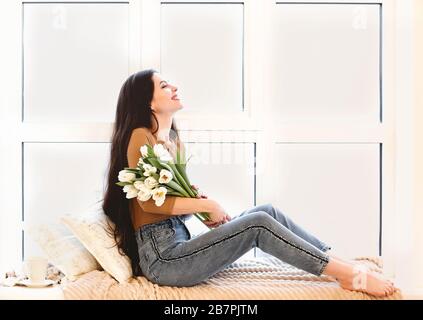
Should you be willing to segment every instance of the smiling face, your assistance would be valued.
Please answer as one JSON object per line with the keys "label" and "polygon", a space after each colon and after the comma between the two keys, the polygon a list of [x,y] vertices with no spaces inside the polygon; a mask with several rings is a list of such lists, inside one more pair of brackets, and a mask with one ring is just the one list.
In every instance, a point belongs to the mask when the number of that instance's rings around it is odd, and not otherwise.
{"label": "smiling face", "polygon": [[153,76],[154,87],[154,91],[153,98],[151,103],[151,107],[155,113],[173,113],[183,108],[183,107],[176,92],[178,90],[177,87],[169,83],[162,75],[158,73],[154,73]]}

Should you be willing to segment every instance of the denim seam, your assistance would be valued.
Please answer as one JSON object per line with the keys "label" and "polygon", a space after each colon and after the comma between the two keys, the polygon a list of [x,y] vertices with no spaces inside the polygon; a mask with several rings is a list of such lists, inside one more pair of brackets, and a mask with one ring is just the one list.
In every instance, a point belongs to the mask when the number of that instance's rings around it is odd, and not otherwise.
{"label": "denim seam", "polygon": [[323,261],[323,263],[318,273],[318,276],[321,276],[324,271],[326,266],[328,265],[329,261],[328,259],[327,261]]}
{"label": "denim seam", "polygon": [[261,228],[267,230],[274,236],[279,239],[295,248],[308,254],[312,257],[320,261],[328,262],[327,258],[323,258],[315,255],[307,250],[301,247],[295,245],[290,242],[282,237],[281,237],[276,234],[270,229],[264,226],[250,226],[234,234],[232,234],[224,238],[206,246],[188,254],[173,258],[166,258],[162,257],[156,245],[156,240],[153,234],[151,234],[153,242],[153,246],[160,261],[172,261],[177,260],[194,255],[195,254],[203,251],[208,248],[218,244],[231,238],[249,229],[257,228],[259,229]]}

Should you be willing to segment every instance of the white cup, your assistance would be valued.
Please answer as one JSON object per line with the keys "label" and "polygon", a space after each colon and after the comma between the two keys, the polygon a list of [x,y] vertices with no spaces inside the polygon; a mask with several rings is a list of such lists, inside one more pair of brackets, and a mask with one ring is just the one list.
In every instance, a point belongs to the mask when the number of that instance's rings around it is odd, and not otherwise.
{"label": "white cup", "polygon": [[38,256],[33,256],[26,259],[25,258],[24,267],[24,271],[27,276],[32,283],[40,283],[44,282],[46,277],[48,264],[48,260],[46,258]]}

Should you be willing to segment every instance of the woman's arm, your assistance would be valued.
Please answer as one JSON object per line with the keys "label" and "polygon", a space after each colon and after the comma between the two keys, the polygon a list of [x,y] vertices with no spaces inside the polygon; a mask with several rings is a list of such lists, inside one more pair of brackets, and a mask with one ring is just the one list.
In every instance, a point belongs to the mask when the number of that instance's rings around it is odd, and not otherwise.
{"label": "woman's arm", "polygon": [[175,215],[180,215],[199,212],[209,212],[213,211],[213,200],[206,199],[190,198],[181,197],[173,196],[166,196],[164,203],[160,207],[155,205],[155,201],[152,199],[143,202],[137,199],[138,203],[143,210],[150,213],[162,214]]}
{"label": "woman's arm", "polygon": [[[209,199],[189,198],[173,196],[167,195],[164,203],[160,206],[155,206],[155,201],[151,198],[147,201],[141,201],[137,198],[137,202],[144,211],[151,213],[174,215],[179,215],[198,212],[208,212],[213,211],[215,205],[214,201]],[[143,145],[148,144],[152,145],[154,143],[150,138],[150,132],[145,128],[138,128],[133,130],[129,143],[127,152],[128,166],[132,168],[135,168],[141,155],[140,148]]]}

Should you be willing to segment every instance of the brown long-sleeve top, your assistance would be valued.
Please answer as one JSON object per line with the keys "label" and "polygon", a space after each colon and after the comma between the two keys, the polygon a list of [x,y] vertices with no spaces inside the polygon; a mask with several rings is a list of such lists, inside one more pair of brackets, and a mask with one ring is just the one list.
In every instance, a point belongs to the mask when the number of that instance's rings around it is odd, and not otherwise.
{"label": "brown long-sleeve top", "polygon": [[[142,225],[154,223],[164,220],[179,214],[187,214],[195,212],[207,211],[209,207],[210,203],[207,199],[188,198],[166,195],[164,203],[160,206],[155,206],[155,201],[151,198],[147,201],[141,201],[135,197],[129,200],[130,205],[131,217],[135,231]],[[127,153],[128,167],[135,168],[141,156],[140,147],[146,144],[153,146],[158,143],[163,144],[166,149],[175,157],[178,148],[183,155],[185,152],[185,147],[182,141],[179,140],[175,143],[167,143],[161,140],[158,140],[148,128],[141,127],[133,130],[130,139],[128,146]]]}

